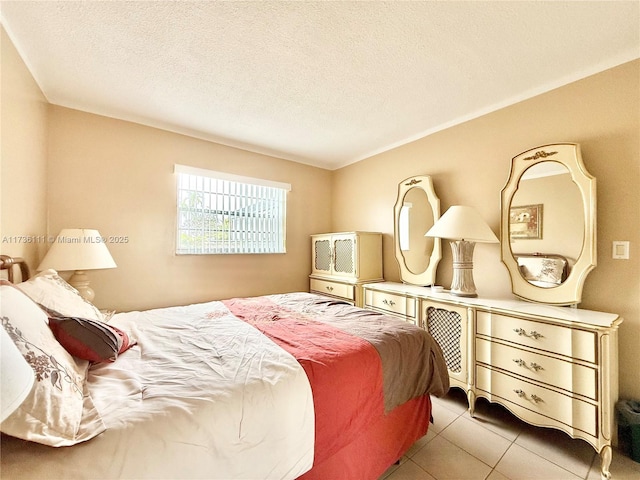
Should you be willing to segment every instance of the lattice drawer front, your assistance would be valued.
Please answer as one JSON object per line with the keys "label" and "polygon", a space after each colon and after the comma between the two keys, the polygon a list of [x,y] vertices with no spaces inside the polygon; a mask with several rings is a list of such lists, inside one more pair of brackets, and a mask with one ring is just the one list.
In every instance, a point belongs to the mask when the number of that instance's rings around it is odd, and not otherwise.
{"label": "lattice drawer front", "polygon": [[354,273],[354,266],[353,255],[354,243],[352,239],[342,239],[334,241],[335,255],[335,263],[334,267],[335,271],[345,273]]}
{"label": "lattice drawer front", "polygon": [[461,350],[462,318],[457,312],[429,307],[427,309],[427,327],[429,332],[440,346],[443,352],[448,369],[453,372],[458,373],[462,371],[462,354]]}
{"label": "lattice drawer front", "polygon": [[315,243],[315,269],[320,270],[329,271],[331,262],[331,245],[329,240],[320,240]]}

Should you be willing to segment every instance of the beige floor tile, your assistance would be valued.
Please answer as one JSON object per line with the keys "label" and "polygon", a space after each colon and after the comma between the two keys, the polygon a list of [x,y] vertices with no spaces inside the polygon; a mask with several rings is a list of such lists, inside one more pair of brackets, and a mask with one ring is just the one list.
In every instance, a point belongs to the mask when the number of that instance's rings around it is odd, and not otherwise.
{"label": "beige floor tile", "polygon": [[484,427],[498,434],[511,441],[515,440],[526,424],[513,415],[505,408],[495,403],[491,403],[481,397],[476,403],[473,418],[468,411],[463,415],[467,418],[470,418],[479,423]]}
{"label": "beige floor tile", "polygon": [[438,480],[484,480],[491,471],[490,467],[462,449],[439,435],[412,456],[410,459]]}
{"label": "beige floor tile", "polygon": [[[636,480],[640,479],[640,463],[633,461],[630,457],[626,456],[618,450],[614,448],[613,453],[612,463],[610,467],[610,472],[613,480]],[[587,480],[600,480],[601,478],[600,472],[601,468],[601,464],[599,456],[595,458],[588,476],[587,475]]]}
{"label": "beige floor tile", "polygon": [[411,457],[419,450],[423,447],[437,435],[430,427],[427,434],[422,437],[415,442],[408,450],[405,454],[405,457]]}
{"label": "beige floor tile", "polygon": [[468,403],[466,393],[458,388],[451,388],[447,394],[443,398],[432,397],[433,403],[448,409],[459,415],[461,415],[468,410]]}
{"label": "beige floor tile", "polygon": [[579,480],[585,477],[580,477],[537,455],[516,444],[512,444],[494,469],[508,478],[515,480]]}
{"label": "beige floor tile", "polygon": [[396,469],[391,474],[386,480],[437,480],[429,474],[415,463],[409,460],[409,461],[403,463]]}
{"label": "beige floor tile", "polygon": [[495,470],[493,470],[487,478],[486,480],[512,480],[507,477],[499,472]]}
{"label": "beige floor tile", "polygon": [[563,432],[554,429],[526,426],[515,441],[516,444],[573,473],[582,478],[586,477],[590,469],[596,454],[596,450],[586,442],[578,439],[573,439]]}
{"label": "beige floor tile", "polygon": [[458,418],[459,418],[460,414],[455,412],[439,403],[434,402],[432,406],[432,415],[434,423],[429,425],[428,432],[438,433],[440,432]]}
{"label": "beige floor tile", "polygon": [[460,417],[440,433],[445,438],[491,467],[494,467],[510,446],[512,442],[497,434],[485,428],[478,423],[464,417]]}

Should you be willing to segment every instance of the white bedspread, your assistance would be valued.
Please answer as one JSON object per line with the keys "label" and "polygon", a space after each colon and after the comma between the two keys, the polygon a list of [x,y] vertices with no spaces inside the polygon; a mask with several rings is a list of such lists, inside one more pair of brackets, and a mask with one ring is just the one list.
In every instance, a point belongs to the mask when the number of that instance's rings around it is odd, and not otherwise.
{"label": "white bedspread", "polygon": [[223,479],[293,479],[312,467],[314,452],[314,421],[312,393],[304,370],[294,358],[252,327],[232,316],[220,301],[197,305],[118,314],[109,322],[130,333],[138,344],[120,356],[115,363],[92,366],[88,379],[89,392],[107,428],[104,433],[90,441],[73,447],[57,449],[34,444],[27,449],[12,442],[2,442],[2,474],[8,478],[82,478],[167,479],[190,478]]}

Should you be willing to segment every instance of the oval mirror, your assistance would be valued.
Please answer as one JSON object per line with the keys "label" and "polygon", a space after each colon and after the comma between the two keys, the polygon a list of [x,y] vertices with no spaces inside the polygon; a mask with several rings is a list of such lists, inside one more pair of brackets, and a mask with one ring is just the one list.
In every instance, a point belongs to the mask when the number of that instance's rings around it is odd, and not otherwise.
{"label": "oval mirror", "polygon": [[509,236],[511,252],[518,265],[520,274],[527,282],[542,288],[554,288],[565,282],[582,250],[584,239],[584,220],[581,213],[583,209],[581,191],[574,182],[567,167],[559,162],[551,161],[543,161],[527,168],[521,176],[511,202],[509,212]]}
{"label": "oval mirror", "polygon": [[579,303],[585,278],[595,264],[595,179],[588,174],[582,162],[579,146],[575,144],[557,144],[534,148],[513,158],[510,178],[502,192],[502,220],[501,225],[502,259],[510,273],[513,293],[526,300],[562,305]]}
{"label": "oval mirror", "polygon": [[396,259],[399,265],[401,281],[408,284],[425,286],[434,284],[437,265],[441,257],[441,248],[440,239],[425,237],[425,233],[429,230],[440,216],[440,202],[434,191],[431,176],[417,176],[408,178],[399,184],[397,201],[394,208],[394,238]]}

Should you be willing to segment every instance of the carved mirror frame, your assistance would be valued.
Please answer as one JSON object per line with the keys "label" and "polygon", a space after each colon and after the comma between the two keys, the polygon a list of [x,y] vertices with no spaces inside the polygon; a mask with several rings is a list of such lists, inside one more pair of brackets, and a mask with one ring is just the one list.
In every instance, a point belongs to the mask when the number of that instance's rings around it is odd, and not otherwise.
{"label": "carved mirror frame", "polygon": [[[419,189],[425,192],[433,218],[433,224],[440,218],[440,201],[435,192],[432,181],[431,176],[414,176],[406,179],[399,183],[397,201],[394,208],[394,239],[395,257],[399,265],[401,282],[408,284],[422,286],[432,285],[435,283],[437,266],[441,258],[441,242],[439,238],[431,238],[433,241],[433,247],[429,257],[429,263],[425,270],[420,272],[415,272],[410,269],[406,262],[405,256],[402,251],[400,228],[401,230],[401,211],[408,193],[413,189]],[[429,225],[423,233],[427,232],[431,225]]]}
{"label": "carved mirror frame", "polygon": [[[579,145],[572,143],[559,143],[540,146],[526,151],[513,158],[509,178],[501,193],[501,259],[508,270],[511,278],[512,292],[517,296],[528,301],[559,305],[575,305],[581,302],[583,285],[589,272],[596,266],[596,179],[587,172],[583,163]],[[510,233],[510,210],[512,201],[525,171],[534,165],[547,161],[557,162],[567,168],[581,195],[583,207],[584,230],[581,251],[565,280],[560,284],[551,288],[542,288],[531,283],[524,278],[512,251]]]}

